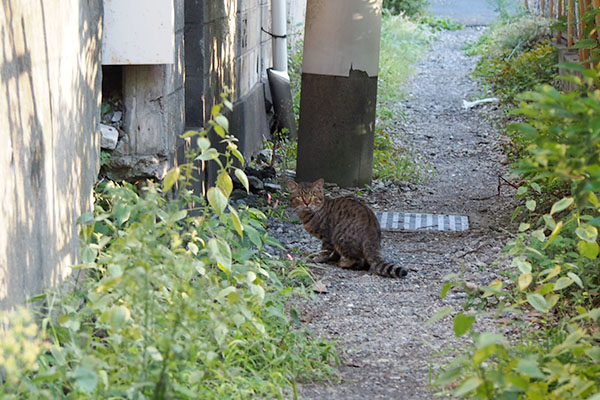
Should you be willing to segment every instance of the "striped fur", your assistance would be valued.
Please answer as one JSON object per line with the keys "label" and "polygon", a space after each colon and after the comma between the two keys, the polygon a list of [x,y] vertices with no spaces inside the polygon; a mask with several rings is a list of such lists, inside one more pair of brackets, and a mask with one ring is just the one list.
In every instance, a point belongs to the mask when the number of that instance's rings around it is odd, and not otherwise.
{"label": "striped fur", "polygon": [[295,211],[309,233],[321,240],[322,244],[321,254],[315,261],[322,262],[332,262],[339,261],[342,256],[346,259],[337,264],[341,267],[352,269],[367,269],[372,273],[388,277],[400,278],[406,276],[407,270],[399,266],[393,265],[382,258],[380,252],[381,231],[379,223],[375,215],[369,207],[361,201],[353,197],[327,198],[323,192],[323,178],[311,184],[288,181],[288,187],[290,191],[290,201]]}

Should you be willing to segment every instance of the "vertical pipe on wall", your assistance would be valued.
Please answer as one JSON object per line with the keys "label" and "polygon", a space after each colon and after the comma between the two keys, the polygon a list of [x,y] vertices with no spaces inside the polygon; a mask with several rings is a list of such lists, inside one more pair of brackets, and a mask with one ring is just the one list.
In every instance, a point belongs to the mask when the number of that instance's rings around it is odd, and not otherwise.
{"label": "vertical pipe on wall", "polygon": [[283,71],[287,73],[288,69],[287,60],[287,50],[286,27],[287,22],[286,15],[286,0],[272,0],[272,4],[271,4],[273,44],[273,69],[279,71]]}

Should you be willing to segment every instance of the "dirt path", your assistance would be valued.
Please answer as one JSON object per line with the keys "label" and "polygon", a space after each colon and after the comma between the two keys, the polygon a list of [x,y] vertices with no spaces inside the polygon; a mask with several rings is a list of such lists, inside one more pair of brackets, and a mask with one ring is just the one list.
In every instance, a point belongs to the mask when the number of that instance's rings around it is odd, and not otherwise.
{"label": "dirt path", "polygon": [[[458,342],[454,337],[450,318],[432,326],[424,326],[425,322],[442,306],[449,305],[458,308],[466,295],[458,291],[452,292],[443,300],[439,298],[444,275],[463,271],[465,279],[477,283],[487,283],[499,277],[489,265],[506,242],[507,236],[501,228],[507,226],[511,210],[512,188],[504,185],[498,197],[498,175],[504,172],[501,135],[493,126],[491,117],[498,112],[493,105],[466,111],[461,108],[463,99],[470,100],[477,94],[477,85],[468,76],[477,60],[466,57],[461,49],[465,41],[473,40],[481,34],[481,29],[470,27],[456,32],[441,32],[427,58],[420,64],[409,88],[410,98],[399,105],[407,114],[408,120],[399,124],[401,135],[435,167],[435,175],[428,183],[402,188],[374,184],[377,191],[365,198],[375,210],[388,210],[469,215],[471,229],[462,233],[430,232],[384,232],[383,253],[390,261],[415,269],[405,280],[394,280],[325,265],[315,266],[314,272],[326,285],[329,292],[317,296],[317,300],[300,305],[303,318],[310,329],[318,335],[338,341],[343,351],[342,382],[333,386],[307,385],[301,388],[301,399],[433,399],[428,382],[430,366],[434,368],[440,363],[431,348],[442,349]],[[317,251],[321,244],[305,233],[299,224],[282,223],[272,227],[274,234],[286,245],[304,252]],[[333,190],[335,196],[341,190]]]}

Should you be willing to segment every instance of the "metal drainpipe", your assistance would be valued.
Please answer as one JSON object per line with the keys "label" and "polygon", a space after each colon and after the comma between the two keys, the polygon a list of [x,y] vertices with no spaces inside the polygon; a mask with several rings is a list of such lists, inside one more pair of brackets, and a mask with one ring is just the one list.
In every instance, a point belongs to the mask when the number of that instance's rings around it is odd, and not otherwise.
{"label": "metal drainpipe", "polygon": [[287,73],[288,71],[287,56],[287,47],[286,30],[287,26],[286,17],[286,0],[272,0],[272,23],[273,45],[273,69],[279,71]]}
{"label": "metal drainpipe", "polygon": [[290,79],[288,74],[287,53],[287,42],[286,35],[287,25],[286,0],[272,0],[271,6],[272,8],[272,38],[273,68],[267,70],[268,79],[276,117],[274,130],[279,133],[286,129],[288,137],[294,138],[297,136],[296,129],[296,123],[293,111],[290,83]]}

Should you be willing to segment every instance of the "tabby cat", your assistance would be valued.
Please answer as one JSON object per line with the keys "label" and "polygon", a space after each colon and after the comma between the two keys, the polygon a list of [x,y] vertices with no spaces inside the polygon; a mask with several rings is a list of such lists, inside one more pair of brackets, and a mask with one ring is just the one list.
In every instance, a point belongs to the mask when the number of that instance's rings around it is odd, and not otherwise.
{"label": "tabby cat", "polygon": [[[292,206],[308,232],[322,241],[322,249],[319,257],[314,260],[320,262],[335,262],[340,261],[337,266],[350,269],[367,269],[372,273],[397,278],[406,276],[407,270],[399,266],[394,265],[384,260],[380,254],[381,228],[375,215],[369,207],[361,201],[352,197],[329,198],[324,195],[323,188],[324,180],[320,179],[313,183],[299,183],[289,180],[288,185]],[[346,259],[340,262],[342,256]]]}

